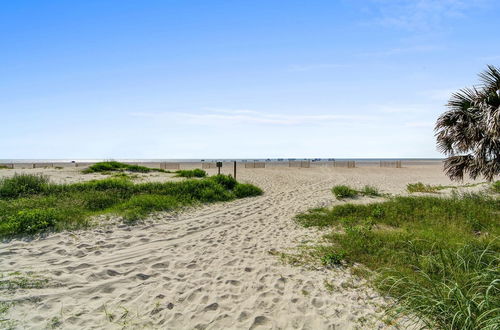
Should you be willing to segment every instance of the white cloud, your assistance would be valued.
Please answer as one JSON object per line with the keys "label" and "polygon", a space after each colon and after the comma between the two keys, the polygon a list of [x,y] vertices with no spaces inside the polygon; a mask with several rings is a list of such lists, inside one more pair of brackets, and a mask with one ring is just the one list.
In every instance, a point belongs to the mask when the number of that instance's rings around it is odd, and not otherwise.
{"label": "white cloud", "polygon": [[431,108],[432,107],[421,105],[408,105],[402,104],[404,105],[380,105],[376,107],[380,113],[393,114],[399,113],[403,114],[415,114],[428,113]]}
{"label": "white cloud", "polygon": [[327,122],[366,121],[377,119],[373,116],[357,115],[319,114],[305,115],[289,114],[267,113],[249,110],[227,109],[209,109],[206,113],[184,112],[159,112],[155,113],[141,112],[131,113],[130,115],[138,117],[161,118],[166,118],[177,117],[183,119],[188,119],[197,124],[223,124],[227,123],[234,124],[261,124],[285,126],[307,124],[319,124]]}
{"label": "white cloud", "polygon": [[423,30],[430,31],[441,25],[444,20],[450,18],[454,19],[466,16],[469,10],[482,6],[490,1],[487,0],[390,0],[373,0],[378,6],[379,16],[374,23],[385,26],[413,30]]}

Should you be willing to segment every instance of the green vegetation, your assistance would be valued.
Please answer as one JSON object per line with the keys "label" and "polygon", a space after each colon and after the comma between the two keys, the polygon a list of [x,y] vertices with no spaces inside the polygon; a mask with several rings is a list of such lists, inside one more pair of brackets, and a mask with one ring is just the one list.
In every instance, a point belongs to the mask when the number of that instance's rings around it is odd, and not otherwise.
{"label": "green vegetation", "polygon": [[19,289],[38,289],[46,287],[49,283],[48,279],[42,277],[32,272],[23,273],[19,272],[11,272],[9,273],[0,273],[0,291],[4,290],[11,291],[15,291]]}
{"label": "green vegetation", "polygon": [[497,181],[493,183],[491,188],[492,188],[493,191],[497,193],[500,193],[500,181]]}
{"label": "green vegetation", "polygon": [[438,191],[446,189],[450,189],[463,188],[472,187],[480,185],[485,184],[485,182],[461,185],[460,186],[450,185],[445,186],[441,185],[433,185],[425,184],[421,182],[416,182],[418,183],[412,183],[407,185],[407,191],[411,193],[419,192],[426,193],[438,193]]}
{"label": "green vegetation", "polygon": [[422,182],[418,182],[416,183],[412,183],[407,185],[407,191],[411,193],[419,192],[428,193],[435,193],[439,190],[442,190],[448,188],[448,187],[443,186],[439,185],[435,185],[423,184]]}
{"label": "green vegetation", "polygon": [[[6,298],[8,297],[10,293],[14,293],[18,290],[33,289],[39,289],[44,288],[50,285],[54,285],[49,279],[41,276],[33,272],[23,272],[17,271],[15,272],[0,272],[0,294]],[[16,329],[21,328],[21,323],[17,320],[9,317],[9,310],[21,301],[16,299],[9,301],[0,301],[0,329]]]}
{"label": "green vegetation", "polygon": [[500,199],[488,195],[468,193],[444,198],[426,196],[394,197],[384,202],[365,205],[344,204],[330,208],[315,209],[296,217],[297,222],[307,227],[314,226],[333,229],[324,238],[327,243],[310,249],[316,261],[326,266],[345,264],[362,264],[365,270],[356,272],[370,278],[380,291],[395,298],[395,310],[417,318],[430,328],[453,329],[495,329],[500,320]]}
{"label": "green vegetation", "polygon": [[130,221],[141,219],[152,212],[175,210],[185,206],[229,200],[263,194],[260,189],[251,185],[239,183],[229,176],[221,175],[206,178],[186,180],[181,182],[149,183],[134,184],[127,177],[113,178],[70,184],[51,184],[46,177],[35,175],[17,175],[0,181],[0,237],[5,237],[22,234],[34,234],[54,230],[73,229],[91,226],[91,216],[107,213],[119,215]]}
{"label": "green vegetation", "polygon": [[16,174],[11,178],[4,178],[0,179],[0,198],[17,198],[30,195],[35,194],[42,192],[47,185],[48,181],[48,177],[41,175],[36,175]]}
{"label": "green vegetation", "polygon": [[0,165],[0,169],[11,169],[11,168],[5,165]]}
{"label": "green vegetation", "polygon": [[92,165],[83,171],[83,173],[101,173],[121,171],[126,171],[144,173],[148,173],[153,171],[160,172],[167,172],[162,169],[150,168],[142,166],[136,165],[131,165],[115,161],[107,161],[105,162],[100,162]]}
{"label": "green vegetation", "polygon": [[374,186],[365,185],[362,190],[357,190],[348,186],[344,185],[337,185],[332,188],[332,193],[339,199],[348,198],[352,198],[357,196],[360,194],[366,196],[376,197],[381,195],[377,188],[373,187]]}
{"label": "green vegetation", "polygon": [[345,198],[350,198],[354,197],[358,195],[358,192],[355,190],[345,185],[337,185],[332,188],[332,192],[336,197],[340,199]]}
{"label": "green vegetation", "polygon": [[201,169],[194,169],[192,170],[179,170],[175,172],[177,177],[182,177],[191,178],[195,177],[202,178],[207,176],[207,172]]}
{"label": "green vegetation", "polygon": [[381,196],[381,195],[377,188],[372,186],[367,185],[366,184],[360,192],[362,194],[366,196],[371,196],[375,197],[377,196]]}

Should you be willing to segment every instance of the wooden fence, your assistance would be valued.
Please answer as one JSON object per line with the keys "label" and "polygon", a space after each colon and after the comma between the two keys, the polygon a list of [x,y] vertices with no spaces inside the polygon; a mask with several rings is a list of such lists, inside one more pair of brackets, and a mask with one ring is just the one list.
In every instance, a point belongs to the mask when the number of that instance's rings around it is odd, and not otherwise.
{"label": "wooden fence", "polygon": [[334,161],[333,164],[334,167],[338,167],[355,168],[356,166],[355,161]]}
{"label": "wooden fence", "polygon": [[0,168],[7,168],[14,169],[14,164],[12,163],[8,164],[0,164]]}
{"label": "wooden fence", "polygon": [[160,169],[169,170],[179,170],[180,168],[180,163],[172,163],[162,162],[164,163],[160,163]]}
{"label": "wooden fence", "polygon": [[265,168],[266,166],[265,162],[246,162],[245,164],[244,162],[245,168]]}
{"label": "wooden fence", "polygon": [[308,160],[304,161],[289,161],[289,167],[304,168],[310,168],[311,164],[312,163]]}
{"label": "wooden fence", "polygon": [[218,167],[216,165],[216,163],[210,162],[206,163],[208,162],[202,162],[202,169],[207,169],[214,168]]}
{"label": "wooden fence", "polygon": [[401,168],[401,161],[399,160],[395,161],[380,161],[380,167],[386,167],[397,168]]}
{"label": "wooden fence", "polygon": [[33,163],[32,166],[32,168],[41,168],[54,167],[54,163]]}

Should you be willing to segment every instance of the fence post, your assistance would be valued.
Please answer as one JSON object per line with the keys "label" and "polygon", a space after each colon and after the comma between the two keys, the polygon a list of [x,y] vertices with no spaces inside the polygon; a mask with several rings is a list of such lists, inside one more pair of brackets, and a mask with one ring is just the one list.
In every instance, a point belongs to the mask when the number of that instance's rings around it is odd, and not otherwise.
{"label": "fence post", "polygon": [[234,161],[234,178],[236,181],[237,167],[237,163],[238,162]]}

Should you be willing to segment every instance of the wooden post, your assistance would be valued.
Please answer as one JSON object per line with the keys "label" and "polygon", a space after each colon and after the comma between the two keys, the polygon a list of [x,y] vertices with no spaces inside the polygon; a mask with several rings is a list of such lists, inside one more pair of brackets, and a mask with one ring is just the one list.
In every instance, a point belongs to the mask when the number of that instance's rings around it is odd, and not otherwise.
{"label": "wooden post", "polygon": [[237,167],[237,163],[238,162],[234,161],[234,178],[236,181]]}

